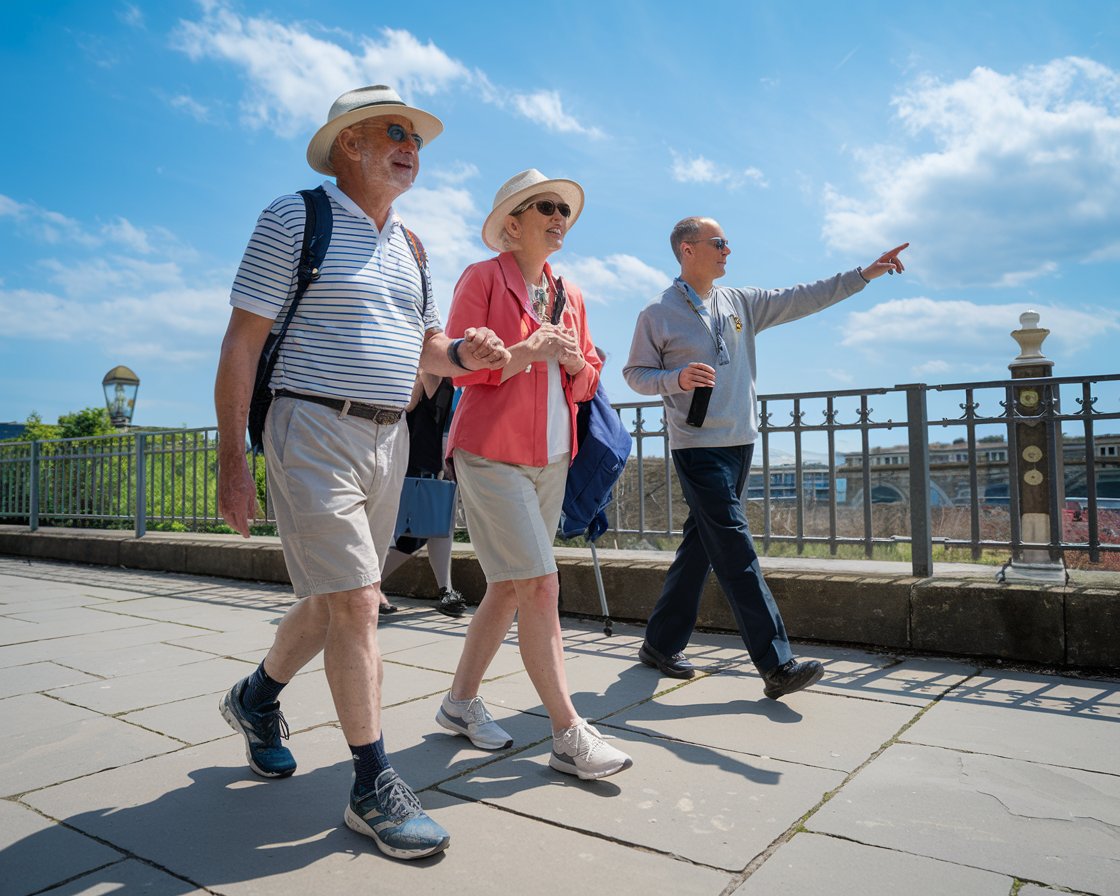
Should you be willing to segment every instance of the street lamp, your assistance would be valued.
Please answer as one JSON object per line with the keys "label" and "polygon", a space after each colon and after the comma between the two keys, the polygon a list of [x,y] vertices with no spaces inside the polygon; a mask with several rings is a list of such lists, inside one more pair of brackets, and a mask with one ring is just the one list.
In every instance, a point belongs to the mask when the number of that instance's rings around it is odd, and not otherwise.
{"label": "street lamp", "polygon": [[131,422],[135,404],[135,400],[140,381],[137,375],[128,367],[121,365],[109,371],[103,379],[103,388],[108,412],[113,426],[120,428],[127,427]]}

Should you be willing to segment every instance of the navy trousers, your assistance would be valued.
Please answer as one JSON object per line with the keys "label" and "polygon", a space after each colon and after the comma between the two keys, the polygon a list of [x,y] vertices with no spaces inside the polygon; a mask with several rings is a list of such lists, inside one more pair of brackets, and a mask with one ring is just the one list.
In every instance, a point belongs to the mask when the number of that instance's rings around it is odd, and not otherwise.
{"label": "navy trousers", "polygon": [[661,596],[650,615],[646,631],[646,643],[667,657],[684,650],[696,625],[700,602],[709,572],[713,569],[729,603],[752,661],[765,674],[793,657],[779,609],[762,575],[740,497],[749,469],[754,445],[672,450],[674,465],[690,512],[683,528],[683,537],[667,575]]}

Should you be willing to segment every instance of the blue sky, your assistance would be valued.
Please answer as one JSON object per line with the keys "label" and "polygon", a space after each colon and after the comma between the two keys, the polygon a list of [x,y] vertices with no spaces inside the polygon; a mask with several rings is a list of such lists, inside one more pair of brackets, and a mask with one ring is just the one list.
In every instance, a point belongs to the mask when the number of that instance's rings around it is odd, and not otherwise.
{"label": "blue sky", "polygon": [[346,2],[41,2],[5,5],[0,13],[0,61],[5,88],[6,135],[0,146],[0,420],[24,420],[33,409],[51,423],[62,413],[102,403],[101,377],[119,363],[141,376],[135,424],[212,426],[212,385],[233,275],[256,216],[275,196],[322,181],[305,163],[305,147],[336,95],[356,85],[386,82],[445,121],[445,133],[423,151],[421,177],[397,207],[428,248],[443,313],[465,265],[489,256],[478,233],[499,184],[527,166],[582,182],[588,206],[553,263],[587,295],[592,335],[611,355],[604,376],[613,401],[636,400],[620,378],[636,314],[676,273],[666,237],[674,222],[691,213],[717,217],[732,243],[726,285],[786,286],[864,264],[895,243],[911,240],[906,276],[882,279],[838,307],[759,336],[760,391],[787,392],[1004,378],[1017,349],[1009,334],[1029,307],[1052,332],[1043,349],[1061,375],[1116,373],[1120,336],[1120,4],[1115,2],[863,3],[718,2],[416,3],[393,5]]}

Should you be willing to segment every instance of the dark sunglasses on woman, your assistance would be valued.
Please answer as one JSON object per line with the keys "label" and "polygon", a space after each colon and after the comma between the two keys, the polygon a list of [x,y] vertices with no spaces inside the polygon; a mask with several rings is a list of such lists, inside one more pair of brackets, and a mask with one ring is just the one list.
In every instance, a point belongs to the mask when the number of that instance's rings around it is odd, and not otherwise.
{"label": "dark sunglasses on woman", "polygon": [[543,216],[551,217],[557,210],[565,220],[571,216],[572,210],[568,204],[561,202],[557,203],[550,200],[542,200],[544,199],[530,202],[523,207],[511,213],[511,215],[516,216],[526,211],[531,207],[535,207]]}

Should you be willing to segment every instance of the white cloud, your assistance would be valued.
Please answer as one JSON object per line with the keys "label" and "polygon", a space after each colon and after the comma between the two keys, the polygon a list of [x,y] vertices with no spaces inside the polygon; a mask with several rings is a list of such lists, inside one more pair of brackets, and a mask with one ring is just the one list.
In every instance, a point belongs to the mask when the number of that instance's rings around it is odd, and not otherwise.
{"label": "white cloud", "polygon": [[532,93],[516,94],[511,95],[512,104],[524,117],[552,131],[560,133],[576,133],[598,139],[604,136],[600,129],[586,127],[565,111],[559,92],[540,90]]}
{"label": "white cloud", "polygon": [[947,83],[924,77],[893,100],[898,119],[913,143],[874,147],[855,153],[867,191],[858,198],[828,186],[823,196],[826,209],[824,236],[832,248],[846,253],[873,253],[904,239],[912,241],[911,269],[926,282],[940,286],[1015,286],[1060,273],[1062,266],[1120,256],[1120,73],[1089,59],[1065,58],[1009,75],[978,67],[965,79]]}
{"label": "white cloud", "polygon": [[177,95],[168,100],[171,107],[185,112],[192,118],[201,123],[205,123],[211,121],[211,113],[208,107],[189,96],[185,95]]}
{"label": "white cloud", "polygon": [[614,254],[603,258],[572,256],[557,261],[554,267],[557,272],[579,286],[588,303],[615,303],[629,299],[647,300],[664,290],[673,278],[630,254]]}
{"label": "white cloud", "polygon": [[594,137],[603,136],[597,128],[586,126],[565,110],[559,92],[547,90],[520,92],[494,85],[482,71],[472,70],[431,42],[423,42],[407,30],[384,27],[376,37],[335,33],[301,24],[285,24],[264,16],[243,16],[222,2],[204,2],[202,17],[196,21],[180,20],[173,44],[193,60],[218,59],[243,69],[247,84],[241,103],[241,121],[252,128],[267,128],[285,138],[316,129],[324,120],[326,97],[333,98],[358,85],[383,83],[392,85],[406,102],[418,103],[417,97],[446,93],[456,87],[473,87],[482,101],[510,110],[557,133],[572,133]]}
{"label": "white cloud", "polygon": [[481,223],[484,217],[468,191],[459,186],[448,185],[434,188],[413,187],[394,203],[406,225],[420,237],[428,254],[435,294],[444,316],[449,308],[454,285],[464,268],[469,264],[487,257],[491,254],[480,242]]}
{"label": "white cloud", "polygon": [[142,10],[135,5],[130,3],[125,3],[122,8],[118,11],[117,16],[120,21],[127,26],[136,29],[143,29],[145,26],[145,18]]}
{"label": "white cloud", "polygon": [[689,156],[683,155],[670,148],[672,158],[671,173],[674,180],[683,183],[696,183],[719,184],[735,189],[749,183],[762,187],[768,186],[765,176],[758,168],[733,169],[714,162],[701,155]]}
{"label": "white cloud", "polygon": [[35,288],[0,286],[0,305],[4,310],[4,336],[11,339],[90,343],[117,349],[130,345],[130,356],[159,358],[167,362],[210,360],[228,318],[229,272],[199,273],[195,252],[162,228],[141,229],[124,218],[87,225],[53,211],[0,196],[0,218],[26,232],[45,254],[27,261],[35,270]]}
{"label": "white cloud", "polygon": [[[992,351],[997,350],[1012,351],[1015,345],[1008,334],[1019,327],[1019,315],[1028,308],[1022,304],[982,305],[967,301],[937,301],[927,298],[911,298],[882,302],[865,311],[850,312],[843,328],[842,344],[847,347],[872,349],[929,346],[931,355],[941,354],[943,349]],[[1098,339],[1116,340],[1120,334],[1120,310],[1088,307],[1078,308],[1050,305],[1034,305],[1041,317],[1040,326],[1052,331],[1048,339],[1073,351]]]}

